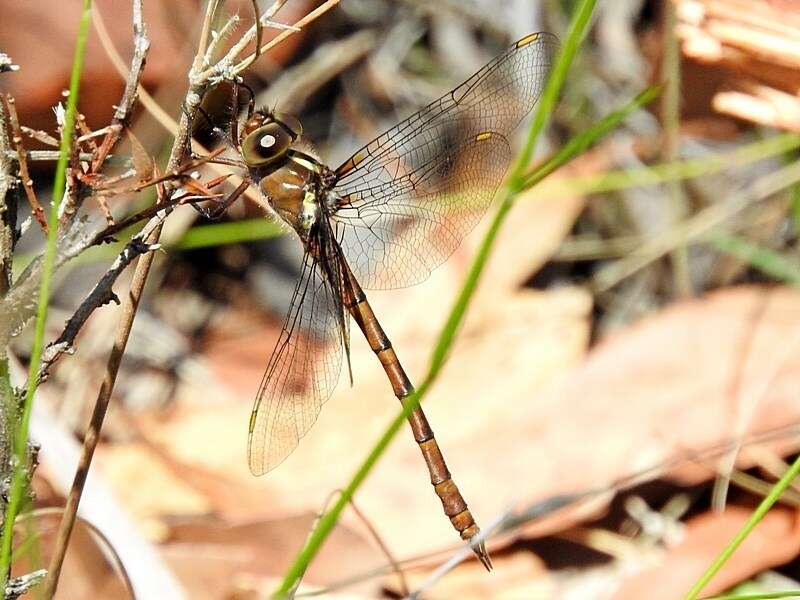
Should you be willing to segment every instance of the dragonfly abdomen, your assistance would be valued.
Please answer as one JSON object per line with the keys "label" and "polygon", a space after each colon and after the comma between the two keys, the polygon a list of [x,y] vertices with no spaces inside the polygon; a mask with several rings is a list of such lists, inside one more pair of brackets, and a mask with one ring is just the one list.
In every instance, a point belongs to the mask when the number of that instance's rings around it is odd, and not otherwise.
{"label": "dragonfly abdomen", "polygon": [[[416,406],[409,415],[408,419],[429,471],[431,483],[442,504],[444,512],[462,539],[469,542],[474,552],[487,569],[491,569],[491,563],[483,542],[475,539],[480,531],[462,495],[453,480],[426,416],[420,407]],[[404,406],[407,399],[414,391],[414,387],[405,372],[392,346],[391,342],[378,321],[363,291],[348,269],[349,279],[348,288],[347,308],[366,338],[371,348],[380,361],[390,381],[396,396]]]}

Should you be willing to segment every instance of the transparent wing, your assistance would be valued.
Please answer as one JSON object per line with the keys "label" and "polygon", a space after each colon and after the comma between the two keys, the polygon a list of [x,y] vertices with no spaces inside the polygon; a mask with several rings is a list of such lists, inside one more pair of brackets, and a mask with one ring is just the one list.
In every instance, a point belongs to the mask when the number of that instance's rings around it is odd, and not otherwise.
{"label": "transparent wing", "polygon": [[321,264],[306,252],[301,276],[294,293],[289,313],[262,380],[250,418],[248,452],[249,466],[254,475],[260,475],[274,468],[288,457],[316,420],[322,405],[330,396],[338,380],[342,360],[341,301],[328,283]]}
{"label": "transparent wing", "polygon": [[343,198],[333,216],[337,237],[354,274],[364,288],[388,289],[412,285],[426,279],[431,271],[444,262],[481,218],[501,183],[512,157],[508,137],[538,101],[557,48],[557,38],[547,33],[536,33],[524,38],[493,60],[460,86],[367,144],[337,169],[338,179],[334,189]]}

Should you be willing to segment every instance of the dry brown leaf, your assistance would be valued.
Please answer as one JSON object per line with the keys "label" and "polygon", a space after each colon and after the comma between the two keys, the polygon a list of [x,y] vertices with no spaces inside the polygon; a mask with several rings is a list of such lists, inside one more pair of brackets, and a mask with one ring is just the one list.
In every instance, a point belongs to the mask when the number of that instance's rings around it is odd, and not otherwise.
{"label": "dry brown leaf", "polygon": [[171,469],[154,451],[139,443],[104,444],[98,449],[95,466],[101,470],[103,478],[119,495],[120,502],[124,504],[133,517],[142,520],[155,516],[175,514],[184,515],[199,515],[209,512],[210,505],[207,499],[184,482],[178,473]]}
{"label": "dry brown leaf", "polygon": [[[597,347],[585,364],[579,364],[587,339],[588,298],[575,290],[566,289],[545,293],[523,291],[503,302],[482,302],[473,313],[440,380],[425,405],[455,477],[480,522],[487,523],[516,500],[525,504],[557,494],[594,488],[684,454],[685,450],[707,448],[739,431],[759,431],[797,420],[800,365],[793,345],[800,341],[800,294],[790,290],[741,287],[676,305],[616,334]],[[225,408],[196,404],[196,393],[186,390],[187,401],[173,419],[150,432],[186,464],[221,470],[236,484],[262,490],[264,501],[262,514],[274,517],[293,514],[300,508],[319,509],[329,491],[343,485],[398,408],[367,344],[353,343],[354,389],[341,385],[321,414],[320,421],[285,464],[264,478],[252,479],[245,464],[245,425],[250,408],[249,397]],[[454,544],[455,535],[442,515],[414,443],[404,431],[357,494],[358,503],[399,558]],[[445,308],[431,297],[390,305],[392,294],[384,294],[381,315],[412,375],[423,369],[433,327],[425,318],[412,318],[411,306],[425,306],[443,315]],[[446,270],[426,285],[406,291],[404,295],[444,294]],[[691,482],[712,477],[712,467],[679,474]],[[570,518],[550,523],[549,531],[568,526]],[[231,504],[227,518],[241,517],[241,511]],[[350,515],[344,521],[358,527]]]}
{"label": "dry brown leaf", "polygon": [[[751,516],[751,511],[742,508],[730,507],[723,513],[706,513],[690,520],[686,526],[683,541],[670,548],[657,567],[645,569],[625,579],[614,595],[615,600],[638,600],[645,597],[649,600],[671,600],[684,595]],[[714,595],[765,570],[785,563],[795,558],[800,550],[800,526],[796,512],[785,509],[777,508],[770,511],[748,536],[711,582],[702,592],[702,596]]]}
{"label": "dry brown leaf", "polygon": [[[262,594],[274,591],[279,577],[289,566],[293,557],[303,544],[316,518],[312,513],[270,521],[258,521],[231,525],[212,518],[204,518],[170,524],[169,540],[163,545],[163,554],[171,567],[183,582],[191,598],[215,600],[219,598],[239,597],[246,589],[260,589]],[[352,575],[379,568],[387,563],[373,544],[346,527],[337,526],[304,577],[307,586],[321,586]],[[372,578],[348,587],[348,597],[375,597],[379,588],[379,580]]]}

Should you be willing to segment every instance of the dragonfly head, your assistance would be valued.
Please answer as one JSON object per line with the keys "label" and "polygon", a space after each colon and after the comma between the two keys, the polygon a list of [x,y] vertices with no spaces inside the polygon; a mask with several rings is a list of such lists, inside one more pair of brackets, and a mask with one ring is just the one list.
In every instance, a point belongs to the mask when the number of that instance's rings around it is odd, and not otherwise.
{"label": "dragonfly head", "polygon": [[289,115],[261,110],[255,112],[245,123],[242,130],[241,153],[244,160],[250,167],[261,167],[277,161],[284,156],[289,149],[302,135],[302,126],[297,119]]}

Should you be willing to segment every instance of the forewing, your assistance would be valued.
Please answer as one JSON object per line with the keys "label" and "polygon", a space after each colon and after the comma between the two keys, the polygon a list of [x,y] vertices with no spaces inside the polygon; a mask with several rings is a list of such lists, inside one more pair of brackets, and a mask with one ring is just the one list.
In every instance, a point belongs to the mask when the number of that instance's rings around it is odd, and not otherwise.
{"label": "forewing", "polygon": [[279,465],[296,447],[300,439],[314,423],[324,402],[329,398],[338,380],[342,358],[341,318],[336,316],[341,314],[341,300],[328,282],[320,263],[307,253],[304,259],[302,274],[295,290],[287,318],[262,380],[250,419],[248,450],[248,460],[252,473],[259,476]]}
{"label": "forewing", "polygon": [[448,257],[481,218],[501,183],[512,157],[508,139],[523,117],[530,112],[539,98],[557,48],[556,38],[544,32],[525,37],[484,67],[463,84],[366,145],[337,169],[338,180],[334,189],[343,199],[333,217],[339,242],[355,276],[364,288],[387,289],[411,285],[423,280]]}

